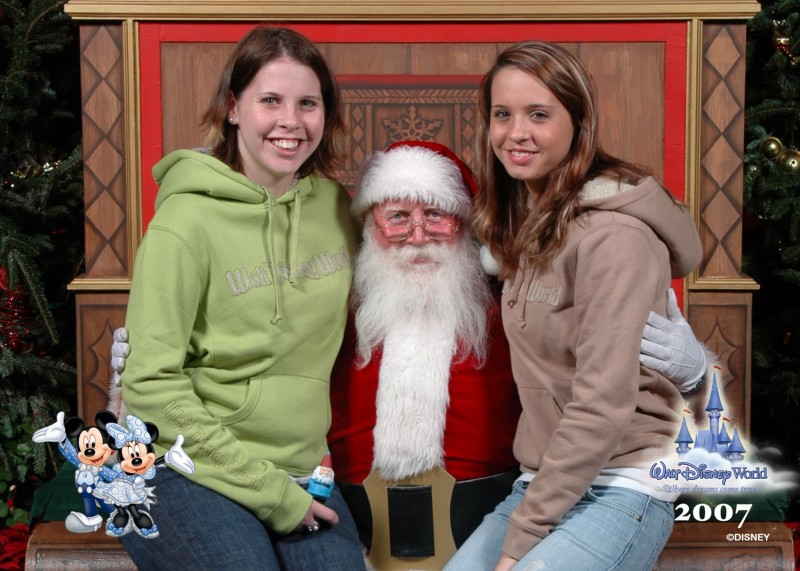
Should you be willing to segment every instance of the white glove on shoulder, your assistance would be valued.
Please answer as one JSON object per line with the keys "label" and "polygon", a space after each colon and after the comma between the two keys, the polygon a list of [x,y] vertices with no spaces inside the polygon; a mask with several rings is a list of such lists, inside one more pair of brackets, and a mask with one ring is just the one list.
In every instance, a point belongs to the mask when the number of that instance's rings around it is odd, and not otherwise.
{"label": "white glove on shoulder", "polygon": [[679,310],[674,290],[670,288],[668,294],[667,313],[668,319],[651,311],[644,328],[641,344],[640,363],[660,373],[669,379],[683,392],[691,391],[705,377],[707,365],[706,353],[701,343],[696,338],[690,326]]}
{"label": "white glove on shoulder", "polygon": [[128,332],[126,328],[122,327],[115,330],[113,334],[113,342],[111,350],[111,359],[110,363],[113,371],[111,381],[113,386],[120,386],[121,376],[125,369],[126,363],[126,359],[130,354],[130,345],[127,343],[128,339]]}

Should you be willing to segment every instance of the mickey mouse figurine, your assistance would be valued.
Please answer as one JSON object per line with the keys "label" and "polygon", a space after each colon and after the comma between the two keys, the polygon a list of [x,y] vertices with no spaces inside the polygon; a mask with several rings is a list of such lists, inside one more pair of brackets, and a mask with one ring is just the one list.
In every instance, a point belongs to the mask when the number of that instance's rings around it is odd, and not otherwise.
{"label": "mickey mouse figurine", "polygon": [[163,457],[156,458],[152,443],[157,440],[159,435],[158,429],[153,423],[145,422],[130,413],[126,417],[127,428],[115,423],[106,424],[110,447],[117,450],[118,463],[114,467],[115,476],[111,482],[100,481],[94,492],[95,497],[114,505],[116,509],[110,516],[106,526],[106,534],[115,537],[121,537],[132,530],[144,538],[152,539],[158,537],[159,532],[147,509],[154,501],[153,488],[145,488],[145,481],[154,478],[156,467],[166,463],[188,474],[194,473],[194,463],[182,449],[183,435],[178,435],[175,443]]}
{"label": "mickey mouse figurine", "polygon": [[[51,442],[58,443],[59,450],[66,460],[76,467],[75,476],[75,483],[77,490],[82,497],[84,505],[83,513],[72,511],[65,520],[65,525],[68,530],[75,533],[88,533],[97,530],[103,522],[98,510],[97,501],[93,494],[100,480],[111,481],[116,474],[104,464],[115,453],[108,444],[107,424],[117,421],[116,415],[104,409],[95,415],[95,426],[86,426],[80,417],[71,417],[64,422],[64,412],[58,412],[56,422],[35,432],[32,441],[39,443]],[[67,437],[75,437],[77,448],[69,441]],[[103,505],[104,510],[112,511],[113,506]]]}

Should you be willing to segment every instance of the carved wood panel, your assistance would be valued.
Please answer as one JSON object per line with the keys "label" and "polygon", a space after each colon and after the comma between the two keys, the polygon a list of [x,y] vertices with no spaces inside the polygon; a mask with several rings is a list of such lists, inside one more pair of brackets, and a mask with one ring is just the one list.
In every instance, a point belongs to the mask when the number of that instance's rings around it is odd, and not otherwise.
{"label": "carved wood panel", "polygon": [[92,418],[96,412],[106,407],[109,382],[111,377],[110,352],[114,330],[124,325],[128,295],[121,293],[91,293],[76,295],[76,305],[78,340],[79,349],[78,360],[79,383],[78,388],[78,415],[84,418]]}
{"label": "carved wood panel", "polygon": [[[704,256],[698,271],[699,283],[689,295],[686,314],[698,338],[707,344],[720,355],[725,381],[720,387],[731,408],[729,412],[744,434],[749,436],[751,419],[750,408],[750,354],[752,297],[748,290],[747,277],[741,274],[741,259],[743,186],[744,112],[746,25],[709,23],[703,26],[700,116],[700,175],[696,211]],[[732,282],[739,291],[724,291]]]}
{"label": "carved wood panel", "polygon": [[84,168],[85,237],[86,277],[128,277],[127,199],[125,170],[127,151],[125,141],[124,54],[121,25],[83,25],[80,29],[82,120]]}
{"label": "carved wood panel", "polygon": [[[724,380],[718,379],[718,386],[725,404],[724,416],[731,420],[730,427],[738,427],[743,436],[749,437],[751,417],[750,408],[750,353],[752,302],[752,295],[748,292],[689,292],[687,318],[698,339],[706,343],[720,358]],[[697,422],[702,422],[705,417],[705,407],[711,387],[707,386],[693,398],[693,409]]]}
{"label": "carved wood panel", "polygon": [[743,153],[746,28],[742,25],[708,24],[703,29],[702,105],[700,202],[699,207],[701,237],[704,249],[704,258],[699,272],[701,276],[714,278],[723,277],[737,278],[741,276],[742,213],[743,195],[742,157]]}

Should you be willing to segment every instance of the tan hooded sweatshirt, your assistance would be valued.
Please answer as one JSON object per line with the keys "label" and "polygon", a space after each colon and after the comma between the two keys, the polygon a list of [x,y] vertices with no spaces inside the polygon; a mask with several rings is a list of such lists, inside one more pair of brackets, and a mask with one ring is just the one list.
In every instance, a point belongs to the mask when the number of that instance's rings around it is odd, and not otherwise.
{"label": "tan hooded sweatshirt", "polygon": [[589,182],[581,191],[581,204],[586,210],[571,223],[565,245],[548,268],[532,270],[522,266],[512,281],[506,283],[502,299],[503,323],[510,344],[513,370],[523,409],[513,449],[523,471],[535,474],[524,499],[512,515],[503,551],[517,560],[540,542],[587,490],[602,470],[644,466],[673,441],[679,428],[682,399],[677,388],[662,375],[639,366],[640,338],[650,310],[666,316],[667,293],[672,277],[683,277],[699,263],[702,253],[697,231],[688,210],[673,202],[654,179],[648,177],[635,187],[600,178]]}

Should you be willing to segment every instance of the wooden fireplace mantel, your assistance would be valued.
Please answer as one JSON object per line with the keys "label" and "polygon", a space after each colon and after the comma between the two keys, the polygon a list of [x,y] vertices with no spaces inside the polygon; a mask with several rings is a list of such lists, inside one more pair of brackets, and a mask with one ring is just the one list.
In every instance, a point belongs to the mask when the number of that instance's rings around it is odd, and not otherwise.
{"label": "wooden fireplace mantel", "polygon": [[409,21],[528,20],[544,21],[585,20],[656,20],[667,19],[680,20],[699,19],[732,20],[748,19],[760,10],[758,2],[751,0],[676,0],[672,2],[637,0],[616,0],[612,2],[599,2],[595,0],[506,0],[499,2],[480,0],[439,0],[435,3],[424,0],[389,2],[382,0],[351,0],[344,2],[333,0],[284,1],[228,0],[222,4],[215,0],[143,0],[136,2],[116,0],[70,0],[66,6],[66,12],[76,19],[133,20],[206,20],[210,21],[276,19],[335,21],[358,21],[381,20]]}

